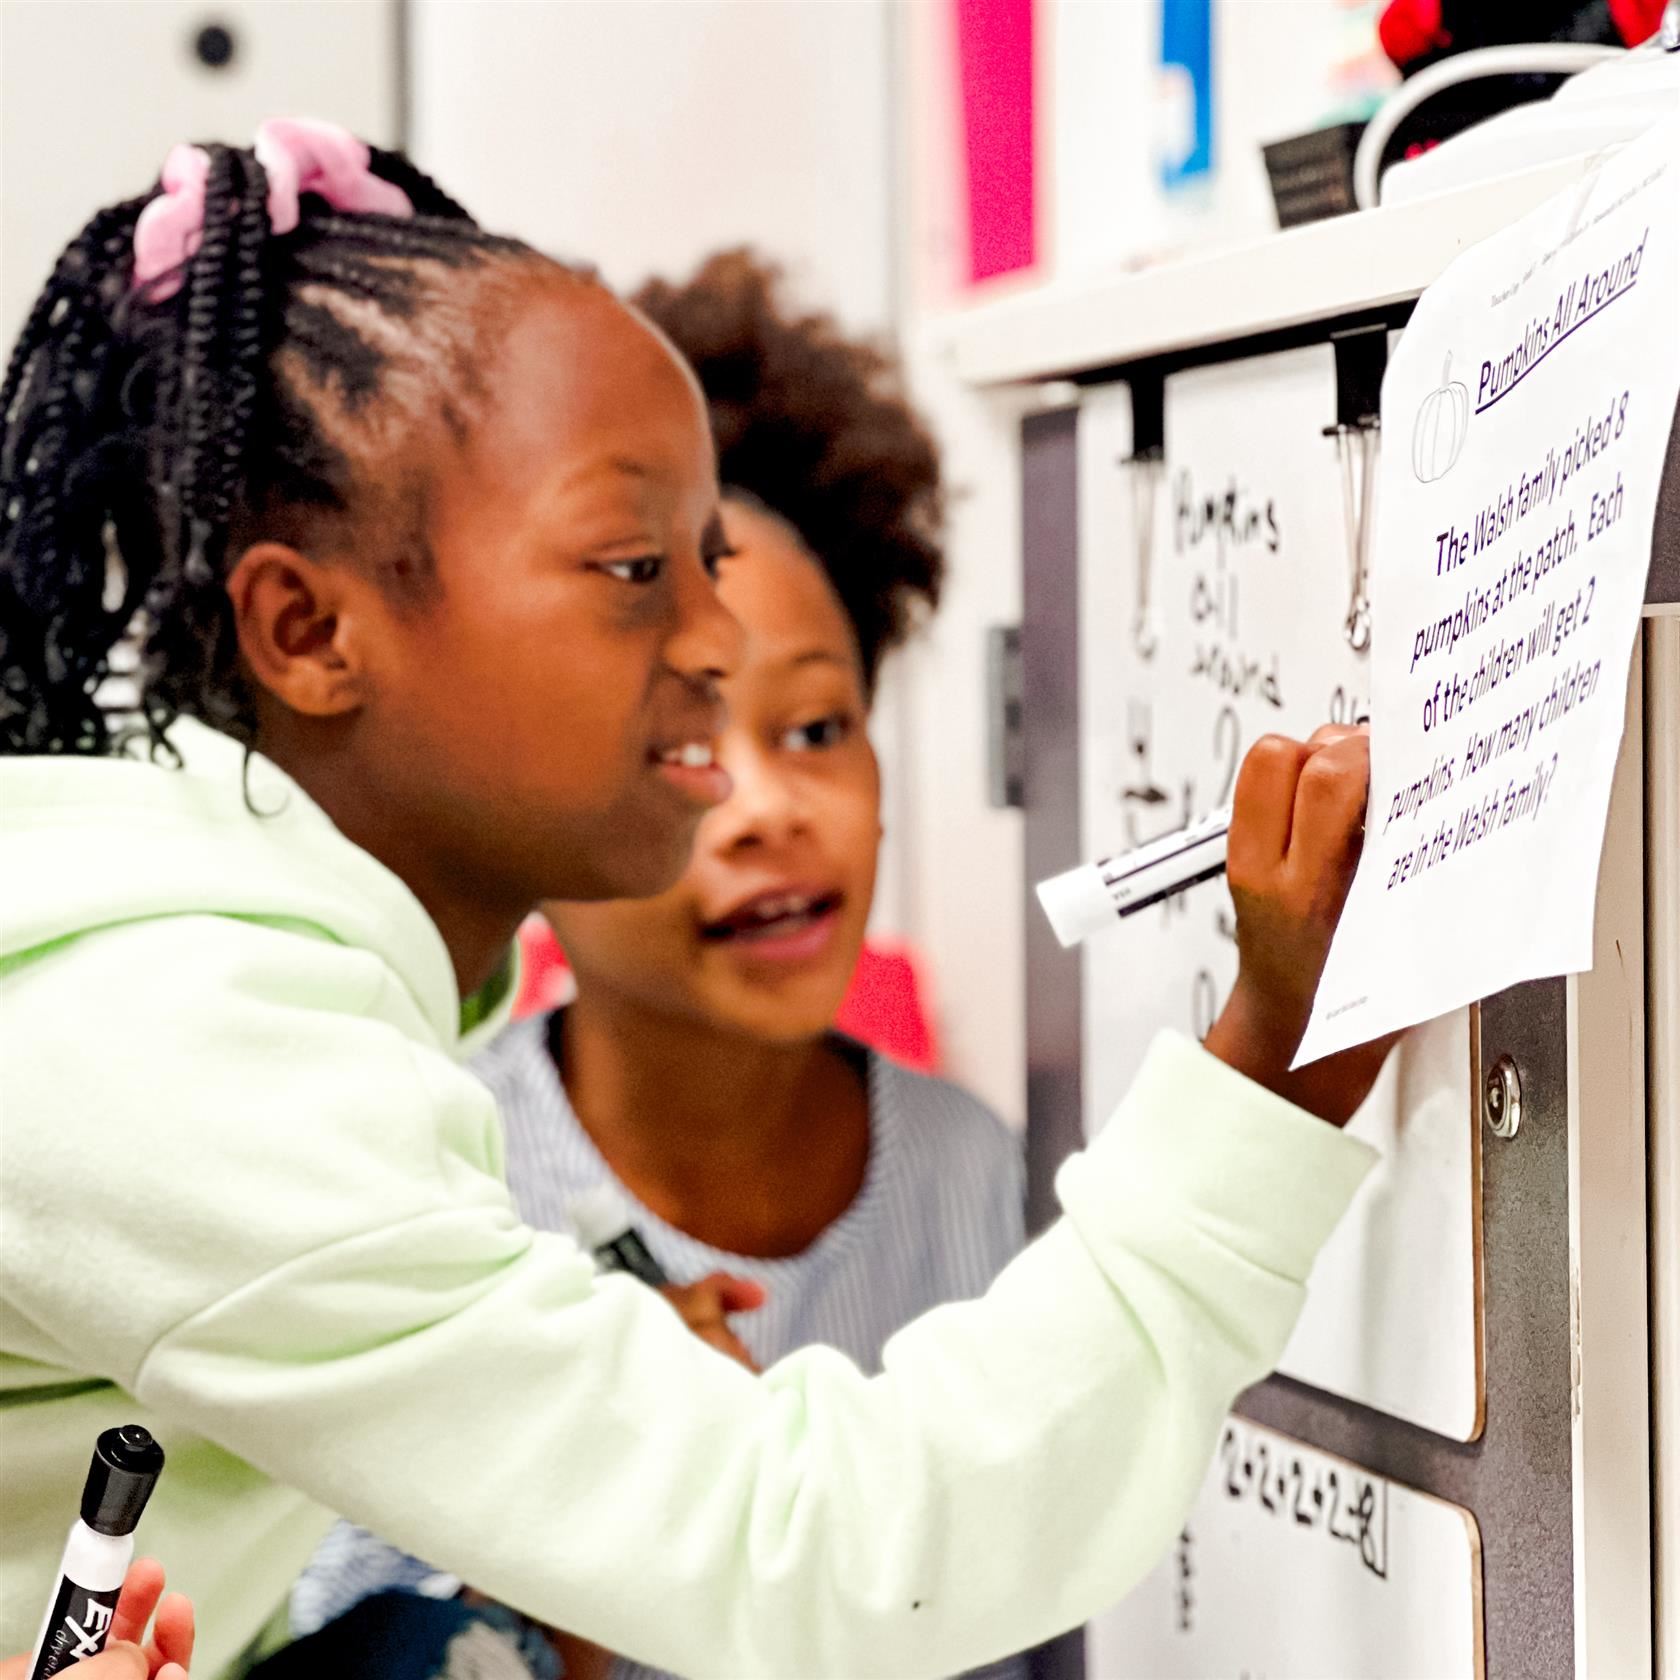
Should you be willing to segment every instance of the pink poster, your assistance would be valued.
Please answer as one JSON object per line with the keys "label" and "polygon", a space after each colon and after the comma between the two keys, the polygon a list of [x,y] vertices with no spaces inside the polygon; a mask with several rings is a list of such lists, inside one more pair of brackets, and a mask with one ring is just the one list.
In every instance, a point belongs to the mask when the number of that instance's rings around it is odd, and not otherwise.
{"label": "pink poster", "polygon": [[971,282],[1032,266],[1036,257],[1034,60],[1034,0],[954,0],[963,143],[963,173],[968,209],[968,277]]}

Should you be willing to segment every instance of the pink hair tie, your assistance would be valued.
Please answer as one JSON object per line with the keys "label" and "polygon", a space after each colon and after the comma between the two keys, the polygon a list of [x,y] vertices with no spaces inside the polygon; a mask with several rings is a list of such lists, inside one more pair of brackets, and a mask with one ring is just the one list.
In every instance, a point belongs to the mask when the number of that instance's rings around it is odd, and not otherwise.
{"label": "pink hair tie", "polygon": [[199,247],[202,239],[209,157],[202,148],[179,143],[167,155],[161,175],[161,192],[140,211],[134,234],[134,286],[150,286],[150,296],[159,302],[172,296],[180,289],[182,268]]}
{"label": "pink hair tie", "polygon": [[259,125],[254,144],[255,156],[269,177],[268,212],[273,233],[284,235],[298,226],[300,196],[313,192],[341,212],[407,218],[413,215],[412,203],[401,189],[370,171],[371,152],[365,143],[338,125],[306,119],[272,119]]}
{"label": "pink hair tie", "polygon": [[[284,236],[299,225],[301,195],[312,192],[341,212],[407,218],[414,214],[411,201],[399,187],[372,174],[370,148],[339,125],[305,119],[272,119],[259,126],[253,150],[268,179],[267,213],[273,233]],[[209,154],[197,146],[176,145],[165,160],[159,195],[141,210],[134,236],[134,286],[147,288],[152,301],[165,301],[179,291],[184,267],[202,242]]]}

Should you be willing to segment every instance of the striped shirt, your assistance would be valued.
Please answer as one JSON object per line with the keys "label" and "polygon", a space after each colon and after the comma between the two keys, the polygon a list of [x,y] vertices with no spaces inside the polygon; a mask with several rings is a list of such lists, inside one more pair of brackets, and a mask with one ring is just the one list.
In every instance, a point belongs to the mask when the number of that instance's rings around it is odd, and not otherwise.
{"label": "striped shirt", "polygon": [[[539,1016],[514,1024],[474,1064],[498,1101],[505,1132],[508,1187],[522,1219],[538,1229],[569,1231],[569,1209],[592,1188],[611,1187],[630,1207],[638,1231],[667,1274],[680,1284],[720,1270],[760,1283],[767,1291],[766,1305],[731,1322],[757,1363],[766,1367],[801,1346],[819,1342],[843,1351],[868,1373],[879,1372],[882,1347],[895,1331],[934,1306],[980,1295],[1023,1243],[1023,1168],[1017,1140],[976,1098],[866,1051],[871,1145],[863,1183],[851,1206],[801,1254],[780,1260],[738,1256],[697,1241],[650,1212],[621,1184],[573,1111],[548,1048],[548,1022]],[[397,1587],[442,1597],[461,1584],[346,1522],[330,1532],[294,1591],[291,1612],[294,1635],[311,1633],[370,1593]],[[1026,1680],[1024,1657],[987,1668],[987,1680]],[[620,1659],[612,1680],[660,1680],[658,1671]]]}

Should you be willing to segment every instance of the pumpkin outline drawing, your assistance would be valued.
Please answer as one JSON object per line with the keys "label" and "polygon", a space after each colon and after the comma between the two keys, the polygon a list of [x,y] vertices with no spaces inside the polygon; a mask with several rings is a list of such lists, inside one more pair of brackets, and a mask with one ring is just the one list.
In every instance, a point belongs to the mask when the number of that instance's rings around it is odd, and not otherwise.
{"label": "pumpkin outline drawing", "polygon": [[1433,483],[1444,477],[1456,463],[1462,452],[1468,429],[1469,403],[1467,386],[1451,378],[1452,355],[1448,351],[1443,366],[1441,384],[1424,398],[1415,420],[1412,444],[1412,464],[1415,478],[1421,483]]}

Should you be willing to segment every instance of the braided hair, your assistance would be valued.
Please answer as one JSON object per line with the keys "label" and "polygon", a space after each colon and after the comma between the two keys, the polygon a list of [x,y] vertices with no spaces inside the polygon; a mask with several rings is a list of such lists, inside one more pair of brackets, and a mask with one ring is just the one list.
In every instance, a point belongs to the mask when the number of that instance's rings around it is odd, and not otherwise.
{"label": "braided hair", "polygon": [[202,240],[167,300],[133,288],[134,226],[152,193],[100,210],[66,248],[25,322],[0,387],[0,754],[116,751],[119,735],[99,693],[126,638],[139,641],[136,703],[143,732],[161,749],[174,719],[188,714],[253,745],[255,709],[240,672],[225,570],[260,535],[300,545],[323,539],[374,557],[396,587],[424,588],[427,558],[414,498],[366,469],[405,427],[435,413],[459,436],[467,407],[483,395],[470,374],[487,291],[521,267],[548,262],[517,241],[484,233],[455,201],[397,153],[372,152],[372,172],[402,189],[414,207],[413,219],[341,213],[306,195],[298,229],[280,238],[268,226],[266,175],[250,151],[210,145]]}
{"label": "braided hair", "polygon": [[685,282],[650,281],[632,299],[690,360],[707,399],[724,489],[745,493],[791,525],[826,573],[857,636],[866,682],[872,690],[883,656],[910,633],[919,612],[936,607],[944,575],[944,504],[938,450],[925,424],[908,404],[899,367],[875,344],[847,336],[828,314],[799,312],[784,301],[781,269],[745,247],[715,253]]}

